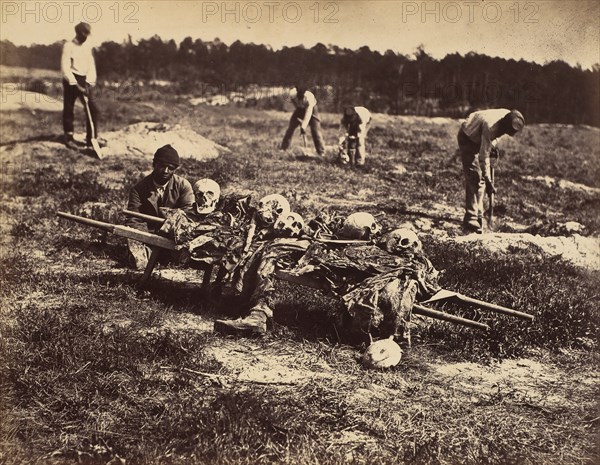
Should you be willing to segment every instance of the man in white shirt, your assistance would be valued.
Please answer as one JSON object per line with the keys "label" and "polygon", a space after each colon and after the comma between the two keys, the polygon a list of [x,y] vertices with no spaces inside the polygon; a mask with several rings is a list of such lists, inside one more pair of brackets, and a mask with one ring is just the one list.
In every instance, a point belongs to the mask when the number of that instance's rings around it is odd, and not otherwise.
{"label": "man in white shirt", "polygon": [[498,138],[505,134],[513,136],[524,128],[524,116],[518,110],[498,109],[488,109],[471,113],[462,123],[457,138],[466,181],[465,212],[463,223],[463,227],[470,232],[482,233],[483,219],[483,207],[484,193],[493,194],[495,189],[491,176],[490,157],[497,152],[495,145]]}
{"label": "man in white shirt", "polygon": [[325,150],[324,143],[321,131],[320,120],[317,107],[317,101],[313,93],[298,84],[291,92],[291,102],[295,105],[295,110],[291,117],[288,128],[281,144],[281,149],[286,151],[289,147],[295,130],[300,125],[301,134],[305,134],[307,128],[310,126],[312,136],[316,151],[319,156],[325,156]]}
{"label": "man in white shirt", "polygon": [[[349,136],[354,136],[358,138],[358,145],[355,156],[355,162],[357,166],[364,166],[366,155],[366,139],[372,118],[369,110],[362,106],[350,107],[345,107],[341,123],[341,127],[345,134],[346,141]],[[341,157],[342,164],[346,164],[350,159],[345,157]]]}
{"label": "man in white shirt", "polygon": [[70,148],[76,149],[77,145],[74,141],[74,105],[76,99],[80,99],[84,105],[83,97],[87,95],[92,125],[86,117],[86,145],[90,148],[92,139],[97,137],[97,116],[98,112],[94,96],[93,88],[96,83],[96,68],[91,45],[86,41],[91,32],[91,26],[87,23],[82,22],[75,26],[76,37],[70,41],[65,42],[62,52],[61,63],[61,69],[63,77],[63,126],[65,138],[65,144]]}

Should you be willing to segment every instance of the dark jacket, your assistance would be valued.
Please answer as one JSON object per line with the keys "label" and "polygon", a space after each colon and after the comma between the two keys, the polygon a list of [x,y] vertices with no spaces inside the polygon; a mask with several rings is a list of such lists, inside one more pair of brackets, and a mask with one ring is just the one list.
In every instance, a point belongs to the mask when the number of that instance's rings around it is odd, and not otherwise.
{"label": "dark jacket", "polygon": [[[195,200],[191,184],[184,178],[174,174],[167,184],[164,194],[160,199],[158,193],[153,181],[152,174],[146,177],[133,187],[130,191],[127,209],[133,211],[149,215],[160,217],[165,217],[161,214],[160,207],[175,208],[186,210],[191,208]],[[126,224],[137,229],[159,230],[160,225],[148,223],[140,219],[129,217]]]}

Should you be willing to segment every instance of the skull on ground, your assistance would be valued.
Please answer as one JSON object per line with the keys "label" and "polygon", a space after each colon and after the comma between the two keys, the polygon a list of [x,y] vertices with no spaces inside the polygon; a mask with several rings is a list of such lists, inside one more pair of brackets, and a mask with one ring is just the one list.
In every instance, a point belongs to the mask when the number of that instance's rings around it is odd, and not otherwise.
{"label": "skull on ground", "polygon": [[384,235],[381,240],[380,243],[383,249],[390,253],[398,255],[408,253],[414,253],[422,251],[422,244],[416,233],[412,230],[408,228],[398,228]]}
{"label": "skull on ground", "polygon": [[338,234],[343,238],[350,239],[368,240],[376,236],[381,231],[381,227],[378,223],[373,215],[365,212],[356,212],[347,217]]}
{"label": "skull on ground", "polygon": [[394,340],[392,335],[391,337],[374,342],[367,348],[362,357],[362,362],[366,368],[371,368],[382,369],[394,367],[401,361],[402,351],[399,345]]}
{"label": "skull on ground", "polygon": [[198,214],[207,214],[214,211],[219,200],[221,191],[219,185],[213,180],[206,177],[195,182],[193,188],[195,199],[195,209]]}
{"label": "skull on ground", "polygon": [[273,226],[280,216],[287,215],[290,211],[290,206],[288,201],[281,194],[270,194],[261,198],[258,205],[256,213],[257,213],[257,218],[264,226]]}
{"label": "skull on ground", "polygon": [[291,212],[286,215],[281,215],[275,223],[274,228],[278,235],[284,237],[296,237],[300,236],[304,228],[304,220],[297,212]]}

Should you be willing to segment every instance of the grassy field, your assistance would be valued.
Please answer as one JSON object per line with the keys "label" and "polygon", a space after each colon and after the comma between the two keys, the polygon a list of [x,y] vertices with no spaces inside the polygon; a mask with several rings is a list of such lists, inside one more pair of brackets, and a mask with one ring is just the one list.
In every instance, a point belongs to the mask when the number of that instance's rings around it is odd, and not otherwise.
{"label": "grassy field", "polygon": [[[412,344],[397,367],[388,371],[365,370],[358,362],[361,348],[343,344],[328,317],[328,308],[340,304],[327,296],[280,282],[274,329],[264,340],[226,339],[211,332],[214,318],[232,316],[242,309],[244,302],[224,302],[201,293],[193,280],[169,279],[168,270],[160,269],[149,290],[135,287],[140,274],[127,268],[123,239],[57,220],[58,209],[119,223],[129,187],[150,169],[150,162],[114,157],[99,161],[68,150],[51,141],[61,132],[60,113],[2,112],[2,240],[0,346],[0,463],[176,464],[191,463],[222,464],[594,464],[599,462],[600,405],[598,274],[533,249],[504,254],[446,240],[458,234],[463,192],[461,167],[454,156],[457,122],[377,116],[370,137],[368,168],[357,173],[329,163],[300,161],[276,149],[287,124],[288,114],[237,108],[192,107],[181,98],[156,96],[126,102],[102,98],[102,131],[118,130],[137,121],[156,121],[189,127],[232,151],[211,161],[186,160],[180,171],[191,180],[207,176],[219,181],[225,193],[251,191],[255,197],[274,192],[286,194],[294,209],[309,217],[326,206],[345,214],[362,209],[377,215],[385,229],[407,221],[429,220],[430,230],[422,230],[423,243],[446,288],[536,315],[533,324],[469,309],[445,309],[490,324],[491,331],[484,333],[433,320],[416,320]],[[565,189],[531,179],[540,176],[562,179],[589,188],[600,188],[600,132],[595,128],[530,125],[517,138],[504,143],[505,154],[497,169],[497,228],[508,233],[517,227],[552,234],[554,224],[573,220],[583,224],[586,236],[598,236],[600,195],[596,189]],[[323,124],[332,159],[337,136],[337,115],[324,115]]]}

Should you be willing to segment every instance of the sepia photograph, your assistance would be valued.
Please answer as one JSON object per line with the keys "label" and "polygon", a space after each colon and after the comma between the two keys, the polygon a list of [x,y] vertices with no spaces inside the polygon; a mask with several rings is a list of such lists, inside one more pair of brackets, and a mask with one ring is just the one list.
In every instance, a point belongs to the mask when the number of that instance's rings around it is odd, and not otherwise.
{"label": "sepia photograph", "polygon": [[489,0],[61,1],[0,1],[0,465],[595,465],[600,463],[600,5],[597,0]]}

